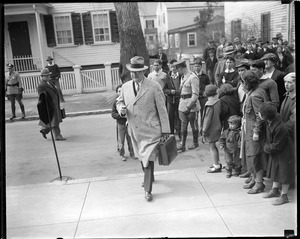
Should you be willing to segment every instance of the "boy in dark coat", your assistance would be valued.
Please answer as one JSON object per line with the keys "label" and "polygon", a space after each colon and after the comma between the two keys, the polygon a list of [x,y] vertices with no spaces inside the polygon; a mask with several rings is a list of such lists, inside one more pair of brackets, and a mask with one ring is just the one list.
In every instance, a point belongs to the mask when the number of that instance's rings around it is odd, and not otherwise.
{"label": "boy in dark coat", "polygon": [[[261,105],[259,112],[259,117],[266,122],[266,141],[264,146],[264,150],[269,156],[267,171],[267,176],[273,183],[272,190],[263,197],[266,198],[279,197],[271,204],[276,205],[280,205],[288,202],[288,198],[287,195],[290,184],[294,183],[295,167],[295,153],[294,149],[288,130],[282,121],[277,111],[277,107],[271,102],[266,102]],[[282,183],[282,190],[280,194],[279,187]]]}
{"label": "boy in dark coat", "polygon": [[[116,108],[116,101],[113,103],[111,115],[115,120],[116,118],[117,126],[117,137],[118,149],[119,155],[122,160],[122,161],[126,161],[126,157],[124,156],[125,152],[124,147],[125,139],[126,137],[129,153],[130,151],[130,157],[136,158],[135,157],[131,141],[131,139],[127,131],[127,118],[121,117],[118,112]],[[118,85],[116,89],[116,92],[119,96],[120,94],[122,85]]]}
{"label": "boy in dark coat", "polygon": [[241,117],[237,115],[232,115],[234,116],[230,116],[228,120],[229,128],[222,132],[219,142],[220,149],[224,149],[225,155],[225,159],[227,166],[227,173],[226,177],[229,178],[232,176],[232,169],[236,170],[235,171],[233,175],[235,176],[239,176],[241,172],[241,160],[239,156],[240,155],[241,139]]}

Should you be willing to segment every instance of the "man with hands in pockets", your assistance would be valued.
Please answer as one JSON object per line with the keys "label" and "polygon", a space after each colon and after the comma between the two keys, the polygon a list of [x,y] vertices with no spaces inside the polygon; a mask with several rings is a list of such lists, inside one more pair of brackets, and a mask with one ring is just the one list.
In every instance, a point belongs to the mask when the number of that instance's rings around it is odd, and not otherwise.
{"label": "man with hands in pockets", "polygon": [[144,75],[144,71],[149,68],[144,65],[144,58],[140,56],[134,56],[126,66],[130,73],[132,80],[125,83],[122,87],[121,93],[117,100],[116,106],[119,113],[122,117],[127,117],[128,125],[128,132],[131,137],[134,151],[135,154],[141,162],[142,168],[144,172],[144,181],[142,184],[145,191],[145,199],[150,202],[153,198],[152,193],[152,184],[154,180],[154,162],[158,155],[158,150],[157,146],[161,140],[167,139],[170,133],[169,121],[167,111],[165,104],[165,96],[160,86],[157,82],[149,80]]}

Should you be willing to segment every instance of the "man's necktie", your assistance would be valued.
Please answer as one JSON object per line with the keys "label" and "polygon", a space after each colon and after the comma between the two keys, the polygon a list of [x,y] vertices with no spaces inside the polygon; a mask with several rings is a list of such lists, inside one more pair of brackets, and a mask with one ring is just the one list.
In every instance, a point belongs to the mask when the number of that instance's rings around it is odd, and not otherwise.
{"label": "man's necktie", "polygon": [[140,86],[139,84],[136,84],[136,88],[137,94],[139,92]]}

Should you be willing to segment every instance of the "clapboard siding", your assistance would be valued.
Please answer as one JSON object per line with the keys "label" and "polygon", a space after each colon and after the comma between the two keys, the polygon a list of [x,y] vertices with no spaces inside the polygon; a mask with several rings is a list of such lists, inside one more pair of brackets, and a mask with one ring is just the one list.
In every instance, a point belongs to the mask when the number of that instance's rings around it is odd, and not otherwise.
{"label": "clapboard siding", "polygon": [[[242,19],[242,23],[249,23],[253,21],[257,24],[259,35],[254,37],[260,37],[261,23],[261,14],[270,12],[270,36],[272,37],[276,35],[276,33],[281,32],[286,40],[288,36],[288,28],[287,30],[288,22],[287,18],[288,14],[288,4],[283,4],[279,1],[270,1],[268,2],[224,2],[225,20],[225,26],[226,32],[228,37],[231,38],[230,33],[231,25],[231,21],[235,19]],[[294,39],[294,32],[293,37]]]}
{"label": "clapboard siding", "polygon": [[[43,49],[45,49],[45,55],[49,55],[54,56],[55,63],[62,67],[69,67],[75,65],[80,65],[82,66],[103,64],[107,62],[118,63],[120,59],[120,43],[108,43],[87,45],[83,44],[84,45],[65,47],[57,47],[49,48],[45,40],[43,42]],[[60,13],[80,12],[80,13],[89,11],[98,10],[114,10],[113,3],[52,3],[53,8],[51,14]],[[46,39],[46,34],[43,28],[43,40]],[[44,26],[43,18],[41,18],[42,24]]]}
{"label": "clapboard siding", "polygon": [[98,2],[100,3],[94,2],[85,2],[79,3],[73,2],[71,3],[52,3],[50,4],[54,7],[50,10],[50,14],[62,13],[73,12],[81,13],[89,11],[106,10],[114,10],[114,4],[111,2]]}

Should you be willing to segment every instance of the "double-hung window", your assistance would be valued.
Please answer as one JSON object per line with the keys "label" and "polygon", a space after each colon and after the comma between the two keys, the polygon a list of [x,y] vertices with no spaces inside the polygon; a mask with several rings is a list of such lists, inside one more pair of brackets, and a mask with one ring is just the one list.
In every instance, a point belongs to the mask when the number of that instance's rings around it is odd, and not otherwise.
{"label": "double-hung window", "polygon": [[93,28],[94,42],[96,43],[109,42],[111,41],[110,26],[109,17],[109,13],[105,11],[101,12],[96,12],[92,14],[92,24]]}
{"label": "double-hung window", "polygon": [[196,33],[189,33],[187,34],[188,40],[188,47],[195,46],[196,46]]}
{"label": "double-hung window", "polygon": [[62,15],[55,15],[54,17],[54,21],[55,33],[57,45],[72,45],[74,44],[73,33],[71,18],[71,15],[69,14],[66,14]]}

